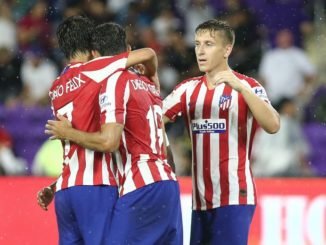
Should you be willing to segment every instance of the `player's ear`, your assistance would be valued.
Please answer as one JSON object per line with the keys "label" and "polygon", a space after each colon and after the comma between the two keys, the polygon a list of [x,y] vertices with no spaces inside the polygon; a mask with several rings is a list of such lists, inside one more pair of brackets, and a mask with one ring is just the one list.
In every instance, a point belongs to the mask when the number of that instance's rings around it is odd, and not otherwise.
{"label": "player's ear", "polygon": [[98,51],[94,50],[92,50],[91,53],[94,59],[95,58],[96,58],[101,56]]}
{"label": "player's ear", "polygon": [[130,52],[132,49],[130,44],[127,44],[127,52]]}
{"label": "player's ear", "polygon": [[232,51],[233,46],[229,44],[227,45],[226,45],[225,49],[224,58],[228,58]]}

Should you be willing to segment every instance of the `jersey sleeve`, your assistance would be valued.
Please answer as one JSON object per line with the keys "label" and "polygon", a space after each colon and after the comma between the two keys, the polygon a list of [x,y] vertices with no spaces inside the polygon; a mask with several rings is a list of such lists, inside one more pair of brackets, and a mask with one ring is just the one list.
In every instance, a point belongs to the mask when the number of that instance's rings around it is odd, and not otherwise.
{"label": "jersey sleeve", "polygon": [[129,99],[130,94],[130,90],[128,85],[128,81],[123,75],[123,71],[119,71],[114,74],[103,84],[99,98],[99,102],[101,110],[101,124],[110,123],[114,123],[125,124],[126,112],[126,105]]}
{"label": "jersey sleeve", "polygon": [[101,82],[114,73],[120,70],[122,70],[126,69],[128,54],[130,53],[126,52],[115,56],[106,56],[97,58],[88,62],[84,64],[83,70],[83,74],[96,82]]}
{"label": "jersey sleeve", "polygon": [[183,83],[175,88],[163,101],[163,115],[167,117],[171,120],[173,121],[175,120],[177,116],[182,114],[182,105],[181,100],[182,102],[182,97],[185,93],[187,84],[185,83]]}
{"label": "jersey sleeve", "polygon": [[270,101],[267,95],[266,91],[262,85],[260,85],[257,81],[257,84],[256,84],[252,87],[251,88],[254,93],[261,99],[267,102],[268,103],[270,103]]}
{"label": "jersey sleeve", "polygon": [[241,79],[240,81],[244,82],[245,85],[251,88],[252,92],[256,94],[259,98],[265,101],[270,104],[271,103],[267,95],[265,88],[256,80],[254,78],[246,77],[246,79]]}

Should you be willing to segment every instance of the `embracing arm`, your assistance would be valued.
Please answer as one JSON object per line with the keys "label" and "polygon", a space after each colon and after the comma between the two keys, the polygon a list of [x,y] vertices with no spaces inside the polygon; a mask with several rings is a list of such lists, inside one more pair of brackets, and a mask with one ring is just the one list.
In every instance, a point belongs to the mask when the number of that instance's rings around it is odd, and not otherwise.
{"label": "embracing arm", "polygon": [[74,142],[79,145],[86,148],[101,152],[112,152],[118,149],[123,129],[123,125],[118,123],[108,123],[101,126],[101,130],[97,132],[90,133],[79,130],[72,128],[72,126],[68,119],[61,115],[58,115],[58,120],[48,120],[46,127],[45,133],[51,135],[51,139],[55,139],[68,140]]}
{"label": "embracing arm", "polygon": [[139,64],[143,64],[145,67],[144,71],[146,72],[142,75],[144,75],[148,77],[155,85],[158,90],[160,87],[157,71],[158,67],[158,62],[156,54],[154,50],[150,48],[141,48],[143,49],[139,49],[131,51],[130,52],[127,61],[127,65],[125,66],[130,67]]}
{"label": "embracing arm", "polygon": [[154,50],[150,48],[144,48],[140,49],[134,50],[130,52],[127,61],[127,67],[133,66],[137,64],[142,64],[145,66],[146,70],[146,76],[152,76],[156,74],[158,66],[158,62],[156,54]]}

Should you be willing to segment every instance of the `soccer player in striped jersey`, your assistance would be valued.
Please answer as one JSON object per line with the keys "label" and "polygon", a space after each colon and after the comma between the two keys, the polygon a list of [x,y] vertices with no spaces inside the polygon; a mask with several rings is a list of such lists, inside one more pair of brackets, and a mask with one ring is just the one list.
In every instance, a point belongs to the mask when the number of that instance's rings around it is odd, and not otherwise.
{"label": "soccer player in striped jersey", "polygon": [[[182,224],[179,187],[175,175],[166,160],[163,144],[162,100],[157,89],[147,78],[129,70],[116,72],[105,81],[102,87],[99,99],[101,110],[101,131],[94,133],[87,133],[71,127],[71,123],[65,117],[59,117],[59,121],[49,121],[47,125],[48,133],[52,134],[54,138],[67,139],[88,148],[104,152],[111,152],[118,151],[115,155],[117,159],[117,177],[120,196],[115,206],[109,237],[107,244],[182,244]],[[115,29],[120,31],[111,31],[103,25],[97,27],[98,35],[94,34],[94,48],[100,53],[97,55],[115,55],[127,50],[125,31],[117,25]],[[112,36],[111,32],[118,33]]]}
{"label": "soccer player in striped jersey", "polygon": [[[114,174],[114,168],[110,154],[106,154],[82,147],[73,141],[63,140],[64,154],[63,172],[55,184],[42,190],[38,195],[39,205],[45,209],[51,201],[55,190],[55,205],[59,234],[59,244],[101,244],[108,236],[114,206],[118,197],[117,185]],[[155,53],[150,49],[141,49],[130,53],[125,52],[115,56],[107,56],[89,60],[91,56],[91,39],[95,27],[89,19],[82,17],[75,16],[67,19],[58,26],[57,33],[59,45],[69,62],[59,77],[54,81],[49,93],[51,100],[54,115],[60,114],[65,116],[75,127],[83,131],[94,132],[100,130],[100,110],[98,98],[103,81],[116,71],[141,62],[145,63],[152,75],[156,75],[157,62]]]}
{"label": "soccer player in striped jersey", "polygon": [[253,138],[258,124],[268,133],[276,133],[280,127],[278,114],[271,105],[263,87],[254,79],[233,71],[228,64],[228,58],[232,50],[235,38],[234,32],[227,23],[217,20],[210,20],[199,25],[195,32],[195,50],[197,61],[200,71],[206,73],[202,76],[194,77],[186,80],[177,85],[173,92],[164,99],[163,104],[164,121],[174,121],[177,116],[181,114],[185,120],[192,143],[192,156],[193,206],[191,232],[191,244],[228,244],[237,245],[247,244],[248,234],[256,203],[256,194],[254,182],[250,167],[250,155]]}

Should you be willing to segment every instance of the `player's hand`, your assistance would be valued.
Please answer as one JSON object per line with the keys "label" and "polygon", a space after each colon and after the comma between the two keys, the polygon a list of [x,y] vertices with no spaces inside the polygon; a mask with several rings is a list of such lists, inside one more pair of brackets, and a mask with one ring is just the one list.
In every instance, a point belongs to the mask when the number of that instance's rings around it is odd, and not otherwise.
{"label": "player's hand", "polygon": [[37,200],[38,204],[42,209],[46,211],[48,210],[48,205],[52,202],[54,195],[54,191],[50,188],[52,187],[45,187],[37,193]]}
{"label": "player's hand", "polygon": [[219,72],[214,76],[215,83],[214,85],[216,86],[222,83],[224,83],[228,85],[234,89],[235,90],[241,93],[241,92],[245,86],[233,73],[231,70],[226,71]]}
{"label": "player's hand", "polygon": [[146,67],[142,64],[137,64],[133,66],[134,68],[135,69],[136,69],[139,74],[144,75],[145,75],[146,71]]}
{"label": "player's hand", "polygon": [[53,140],[53,139],[57,139],[64,140],[66,137],[66,131],[73,127],[71,123],[67,118],[63,116],[58,114],[57,117],[58,120],[48,120],[46,126],[45,124],[46,131],[45,129],[45,134],[51,135],[50,139]]}

